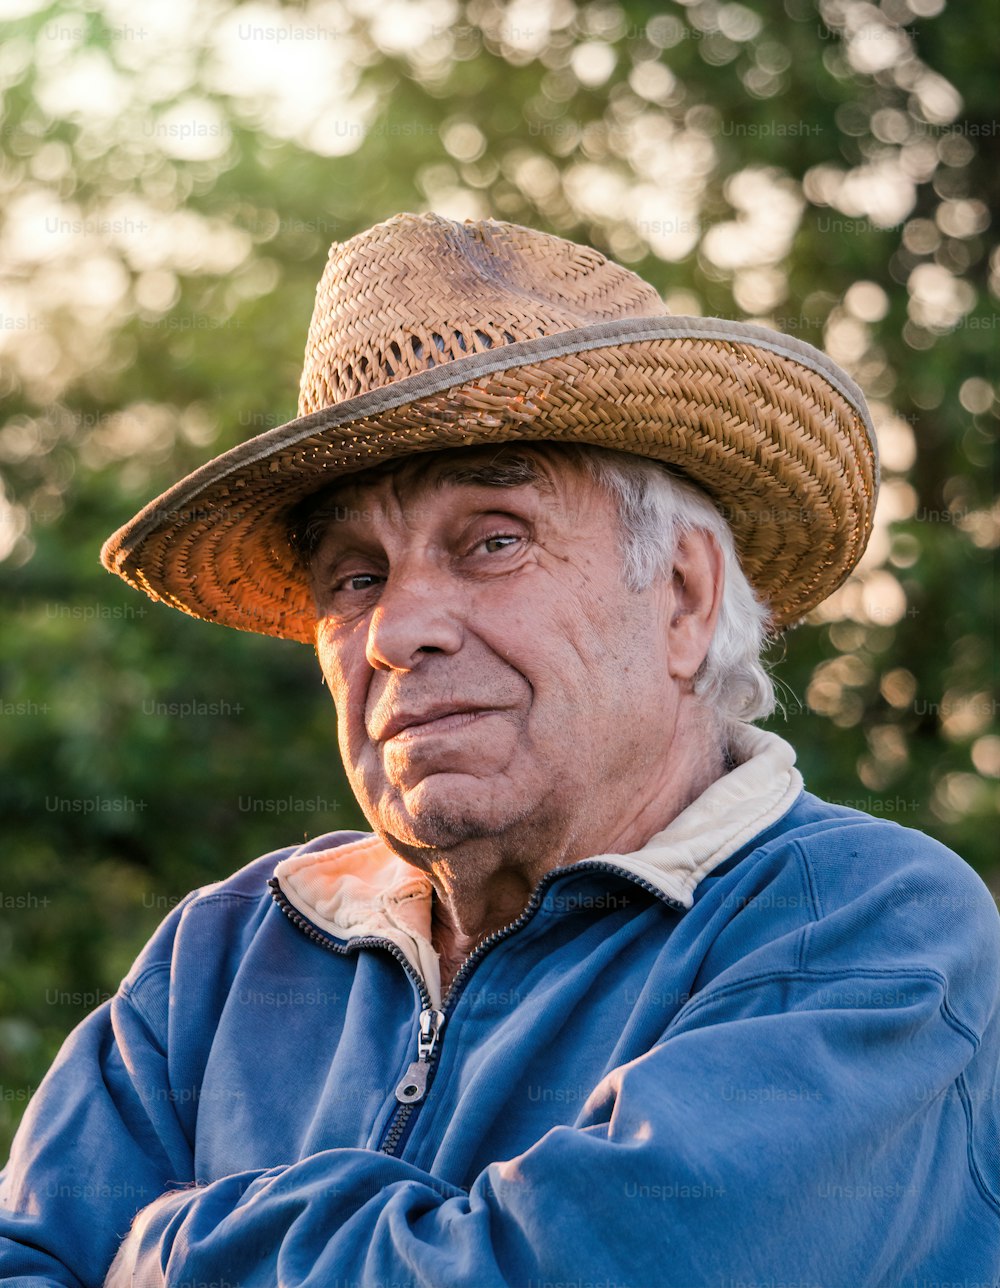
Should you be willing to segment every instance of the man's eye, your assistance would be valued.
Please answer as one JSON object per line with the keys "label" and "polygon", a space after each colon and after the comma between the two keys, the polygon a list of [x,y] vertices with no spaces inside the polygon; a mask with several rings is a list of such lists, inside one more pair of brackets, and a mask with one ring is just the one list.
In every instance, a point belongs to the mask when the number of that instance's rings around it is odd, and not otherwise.
{"label": "man's eye", "polygon": [[[493,543],[508,542],[516,542],[521,539],[519,537],[511,534],[495,534],[480,540],[476,545],[490,547]],[[499,549],[508,548],[505,546],[493,547]]]}
{"label": "man's eye", "polygon": [[359,573],[349,575],[336,582],[332,588],[334,593],[345,591],[359,593],[370,589],[372,584],[380,579],[376,574]]}

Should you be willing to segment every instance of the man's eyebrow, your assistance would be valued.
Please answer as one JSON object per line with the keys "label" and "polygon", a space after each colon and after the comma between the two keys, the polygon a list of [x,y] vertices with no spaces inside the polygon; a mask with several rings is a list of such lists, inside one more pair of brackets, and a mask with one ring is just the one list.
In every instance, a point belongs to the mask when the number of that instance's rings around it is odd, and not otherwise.
{"label": "man's eyebrow", "polygon": [[436,490],[447,485],[476,485],[503,488],[533,485],[550,494],[555,491],[554,485],[546,473],[533,458],[526,455],[509,454],[503,458],[470,463],[450,461],[437,467],[430,475],[429,483]]}

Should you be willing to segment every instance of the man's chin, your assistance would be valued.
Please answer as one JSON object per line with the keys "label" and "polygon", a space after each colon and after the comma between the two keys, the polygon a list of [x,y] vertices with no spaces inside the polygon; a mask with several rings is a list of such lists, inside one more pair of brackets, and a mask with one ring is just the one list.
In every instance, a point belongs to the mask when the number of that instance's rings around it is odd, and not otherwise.
{"label": "man's chin", "polygon": [[468,842],[499,835],[526,815],[524,809],[487,800],[483,781],[468,774],[447,772],[429,775],[416,786],[405,791],[384,810],[377,811],[373,825],[388,841],[419,849],[446,849]]}
{"label": "man's chin", "polygon": [[481,815],[462,814],[456,811],[448,812],[429,811],[394,819],[390,825],[393,838],[404,844],[420,849],[451,849],[460,845],[500,834],[504,829]]}

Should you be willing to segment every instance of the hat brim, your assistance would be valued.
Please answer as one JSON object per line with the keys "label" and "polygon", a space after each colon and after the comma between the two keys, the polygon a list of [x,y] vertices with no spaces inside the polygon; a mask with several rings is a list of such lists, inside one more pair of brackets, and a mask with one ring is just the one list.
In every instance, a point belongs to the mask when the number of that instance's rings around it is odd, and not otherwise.
{"label": "hat brim", "polygon": [[196,617],[253,632],[312,643],[316,621],[309,581],[286,537],[290,510],[304,497],[353,472],[414,453],[521,440],[586,443],[654,458],[682,472],[709,493],[732,527],[743,569],[757,593],[767,601],[775,630],[797,621],[842,584],[861,556],[871,531],[878,484],[877,444],[865,400],[857,385],[823,353],[806,343],[757,325],[718,319],[664,316],[622,319],[517,342],[439,365],[271,429],[218,456],[160,495],[106,541],[101,562],[133,586]]}

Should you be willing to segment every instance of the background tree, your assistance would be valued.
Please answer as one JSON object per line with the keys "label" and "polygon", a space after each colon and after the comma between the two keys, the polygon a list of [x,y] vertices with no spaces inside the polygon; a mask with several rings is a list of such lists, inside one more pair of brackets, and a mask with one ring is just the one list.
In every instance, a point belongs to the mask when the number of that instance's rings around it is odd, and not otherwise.
{"label": "background tree", "polygon": [[402,209],[432,209],[456,218],[495,215],[592,243],[655,282],[672,312],[733,316],[773,325],[823,346],[868,392],[885,473],[876,533],[857,575],[774,650],[787,710],[771,724],[796,744],[807,785],[818,794],[927,830],[968,858],[995,888],[998,785],[992,556],[998,541],[994,437],[999,259],[989,229],[1000,165],[994,93],[998,29],[986,0],[944,10],[944,0],[786,0],[784,7],[733,3],[575,3],[571,0],[333,0],[303,4],[7,0],[1,5],[0,304],[3,629],[0,639],[1,796],[7,828],[0,860],[0,1152],[67,1030],[114,988],[157,921],[189,888],[221,877],[260,853],[338,826],[365,826],[341,774],[331,705],[308,649],[211,627],[137,596],[98,567],[100,542],[152,496],[215,453],[292,417],[307,323],[328,245]]}

